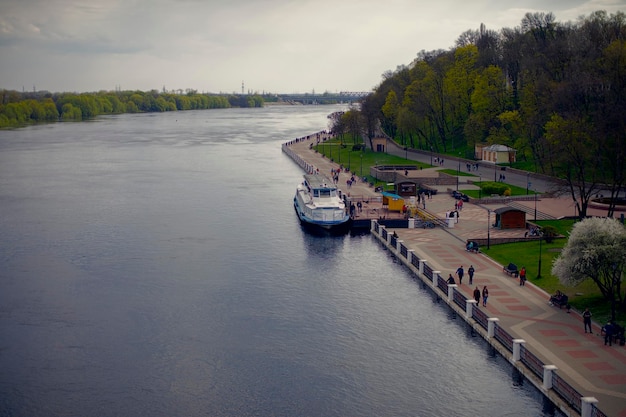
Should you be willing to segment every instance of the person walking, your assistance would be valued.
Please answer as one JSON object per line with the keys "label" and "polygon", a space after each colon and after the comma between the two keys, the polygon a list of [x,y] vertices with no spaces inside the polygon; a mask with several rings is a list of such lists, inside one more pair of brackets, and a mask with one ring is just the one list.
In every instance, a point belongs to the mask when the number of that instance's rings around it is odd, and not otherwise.
{"label": "person walking", "polygon": [[478,306],[480,302],[481,293],[478,287],[477,285],[473,293],[474,300],[476,301],[476,305]]}
{"label": "person walking", "polygon": [[459,280],[459,285],[462,285],[462,279],[464,274],[464,270],[462,265],[457,269],[456,274],[458,276]]}
{"label": "person walking", "polygon": [[604,343],[605,347],[607,345],[612,346],[613,326],[611,322],[609,321],[604,327],[605,334]]}
{"label": "person walking", "polygon": [[488,290],[486,286],[484,286],[482,292],[483,303],[483,307],[485,307],[487,306],[487,302],[489,294]]}
{"label": "person walking", "polygon": [[589,333],[593,334],[591,324],[591,320],[592,314],[589,310],[589,308],[585,308],[584,312],[582,314],[583,319],[584,323],[584,329],[586,334],[587,332],[587,328],[589,328]]}
{"label": "person walking", "polygon": [[474,284],[473,283],[473,278],[475,270],[472,264],[468,270],[469,282],[470,285]]}
{"label": "person walking", "polygon": [[525,266],[523,266],[519,273],[520,286],[525,286],[526,278],[526,271]]}

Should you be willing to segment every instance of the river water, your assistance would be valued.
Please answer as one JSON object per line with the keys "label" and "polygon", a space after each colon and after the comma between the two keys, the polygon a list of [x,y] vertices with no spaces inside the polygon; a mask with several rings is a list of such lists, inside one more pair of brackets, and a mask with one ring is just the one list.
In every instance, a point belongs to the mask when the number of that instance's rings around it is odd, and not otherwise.
{"label": "river water", "polygon": [[511,368],[455,318],[369,235],[332,237],[312,236],[300,228],[291,201],[302,172],[280,149],[282,142],[327,128],[327,114],[339,108],[324,106],[288,106],[257,109],[232,109],[102,117],[90,122],[53,124],[0,132],[0,416],[547,416],[539,393],[513,376]]}

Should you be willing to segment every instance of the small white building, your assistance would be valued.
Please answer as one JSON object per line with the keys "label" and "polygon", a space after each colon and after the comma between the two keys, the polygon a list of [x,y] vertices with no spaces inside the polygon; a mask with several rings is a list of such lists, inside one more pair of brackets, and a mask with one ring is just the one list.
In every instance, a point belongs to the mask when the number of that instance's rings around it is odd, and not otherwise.
{"label": "small white building", "polygon": [[496,163],[494,164],[511,163],[516,162],[516,150],[505,145],[494,144],[487,147],[480,146],[479,156],[482,161]]}

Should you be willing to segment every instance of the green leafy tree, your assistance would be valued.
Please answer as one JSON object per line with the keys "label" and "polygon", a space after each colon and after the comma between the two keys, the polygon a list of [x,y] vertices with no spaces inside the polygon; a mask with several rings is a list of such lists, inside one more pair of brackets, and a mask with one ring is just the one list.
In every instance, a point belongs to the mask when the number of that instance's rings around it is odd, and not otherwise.
{"label": "green leafy tree", "polygon": [[606,300],[611,302],[611,319],[615,320],[617,310],[624,311],[626,306],[624,288],[622,284],[626,262],[626,253],[624,249],[626,245],[626,229],[619,221],[609,218],[589,218],[576,223],[571,232],[567,243],[560,255],[555,260],[552,267],[552,274],[558,277],[561,283],[568,286],[574,286],[589,278],[596,284]]}

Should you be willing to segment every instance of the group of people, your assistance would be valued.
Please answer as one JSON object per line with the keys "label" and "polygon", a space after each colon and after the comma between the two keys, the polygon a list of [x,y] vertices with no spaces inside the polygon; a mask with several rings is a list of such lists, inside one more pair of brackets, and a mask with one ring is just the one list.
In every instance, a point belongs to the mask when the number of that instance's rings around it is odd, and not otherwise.
{"label": "group of people", "polygon": [[557,290],[556,293],[551,296],[549,300],[549,305],[555,305],[560,306],[567,302],[568,298],[566,294],[563,293],[559,290]]}
{"label": "group of people", "polygon": [[[489,294],[486,284],[481,291],[477,285],[473,293],[473,297],[476,301],[477,305],[480,304],[480,300],[482,296],[482,306],[486,308]],[[459,281],[459,285],[462,285],[462,280],[465,274],[463,266],[462,265],[456,270],[455,274]],[[471,264],[468,270],[469,285],[472,285],[475,271],[475,269]],[[455,279],[453,275],[449,274],[447,281],[448,284],[456,284]]]}
{"label": "group of people", "polygon": [[480,304],[481,294],[482,296],[482,301],[483,299],[482,306],[486,308],[489,294],[487,287],[488,286],[483,286],[482,295],[480,289],[476,286],[473,292],[473,297],[477,304],[477,305]]}
{"label": "group of people", "polygon": [[467,162],[466,167],[468,172],[475,171],[479,170],[478,169],[478,163],[472,163],[474,164],[468,163]]}

